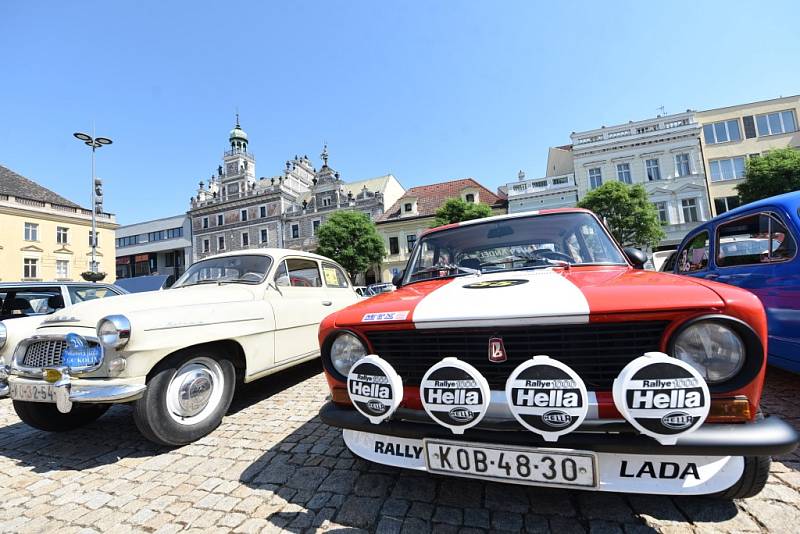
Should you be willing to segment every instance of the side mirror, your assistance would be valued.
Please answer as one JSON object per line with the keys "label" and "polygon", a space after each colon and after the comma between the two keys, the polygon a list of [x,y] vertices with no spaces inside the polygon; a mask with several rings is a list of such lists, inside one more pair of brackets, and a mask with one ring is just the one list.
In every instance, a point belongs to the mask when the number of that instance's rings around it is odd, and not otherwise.
{"label": "side mirror", "polygon": [[396,287],[400,287],[402,285],[402,281],[404,276],[405,270],[401,270],[400,272],[393,276],[392,280],[392,284]]}
{"label": "side mirror", "polygon": [[647,257],[645,253],[639,249],[632,247],[626,247],[623,251],[628,259],[633,265],[635,269],[643,269],[644,264],[647,262]]}

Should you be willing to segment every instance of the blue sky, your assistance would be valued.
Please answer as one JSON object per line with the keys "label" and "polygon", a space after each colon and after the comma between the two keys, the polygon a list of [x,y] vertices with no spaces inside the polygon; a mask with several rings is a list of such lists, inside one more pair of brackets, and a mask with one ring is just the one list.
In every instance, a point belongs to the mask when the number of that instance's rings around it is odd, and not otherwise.
{"label": "blue sky", "polygon": [[89,150],[71,137],[72,131],[92,129],[115,142],[98,153],[98,175],[105,180],[106,206],[124,224],[185,212],[200,179],[206,180],[219,163],[238,106],[243,127],[249,134],[259,176],[276,175],[294,154],[307,154],[317,160],[324,141],[329,144],[331,165],[352,181],[392,172],[405,187],[471,176],[493,189],[525,170],[529,177],[544,175],[547,147],[568,143],[570,132],[655,116],[662,104],[668,112],[715,107],[800,93],[799,2],[589,2],[358,2],[354,1],[296,2],[155,2],[36,2],[9,0],[0,4],[0,163],[84,205],[89,205]]}

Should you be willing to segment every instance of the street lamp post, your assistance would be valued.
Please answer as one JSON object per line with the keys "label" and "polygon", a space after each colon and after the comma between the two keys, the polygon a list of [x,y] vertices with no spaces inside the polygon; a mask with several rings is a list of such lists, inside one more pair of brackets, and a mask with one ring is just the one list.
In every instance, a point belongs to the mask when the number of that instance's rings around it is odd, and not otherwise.
{"label": "street lamp post", "polygon": [[112,144],[112,140],[104,137],[94,137],[82,132],[77,132],[72,135],[76,138],[91,148],[92,152],[91,160],[92,162],[91,182],[92,200],[92,217],[91,221],[92,225],[91,236],[91,264],[90,271],[97,274],[96,251],[97,240],[96,219],[97,206],[96,203],[96,191],[95,162],[95,151],[102,146]]}

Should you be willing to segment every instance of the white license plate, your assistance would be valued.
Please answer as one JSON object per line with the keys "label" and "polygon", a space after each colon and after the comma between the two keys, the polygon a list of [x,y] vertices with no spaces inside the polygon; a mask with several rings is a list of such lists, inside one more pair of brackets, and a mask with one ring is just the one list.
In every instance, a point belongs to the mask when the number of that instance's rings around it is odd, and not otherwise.
{"label": "white license plate", "polygon": [[10,397],[15,400],[54,403],[56,402],[56,391],[54,386],[50,384],[36,384],[14,382],[10,384]]}
{"label": "white license plate", "polygon": [[431,440],[424,440],[427,468],[431,472],[501,481],[543,485],[579,487],[596,487],[596,461],[594,453],[561,450],[526,448]]}

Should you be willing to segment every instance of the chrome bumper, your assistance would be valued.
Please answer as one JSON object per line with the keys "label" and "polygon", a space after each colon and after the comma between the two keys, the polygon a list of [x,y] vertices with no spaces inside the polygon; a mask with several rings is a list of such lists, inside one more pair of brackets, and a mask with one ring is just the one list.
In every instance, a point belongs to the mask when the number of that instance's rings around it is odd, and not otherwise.
{"label": "chrome bumper", "polygon": [[47,382],[43,380],[12,376],[3,379],[0,372],[0,397],[10,396],[10,383],[37,385],[51,385],[55,388],[56,404],[60,412],[67,413],[72,409],[72,403],[123,403],[137,400],[142,397],[147,387],[145,384],[129,383],[122,383],[100,379],[82,379],[76,380],[66,375],[54,383]]}

